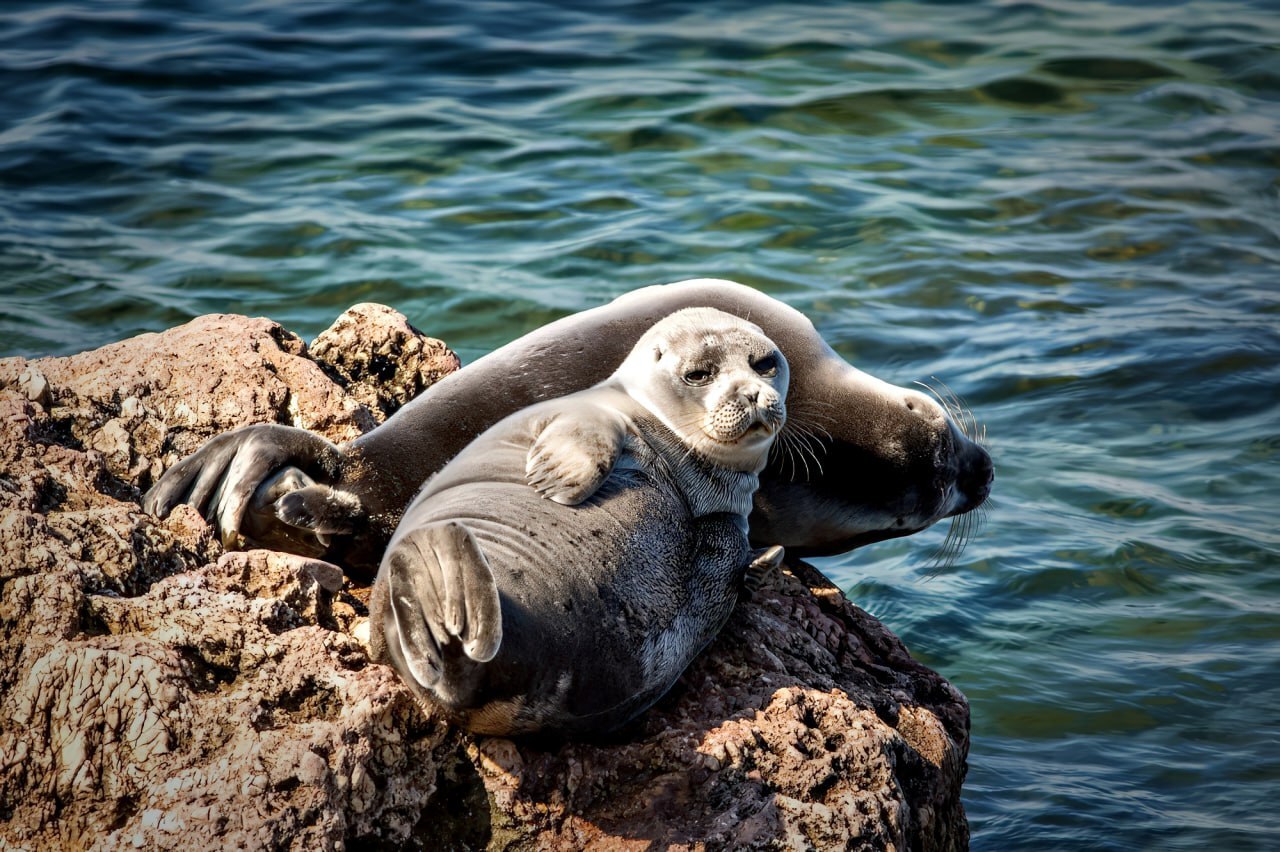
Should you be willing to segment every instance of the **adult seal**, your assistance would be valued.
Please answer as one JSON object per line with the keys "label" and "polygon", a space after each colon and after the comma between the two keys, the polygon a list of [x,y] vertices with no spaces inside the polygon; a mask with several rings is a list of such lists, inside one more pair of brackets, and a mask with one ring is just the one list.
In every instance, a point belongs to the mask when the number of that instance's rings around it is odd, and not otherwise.
{"label": "adult seal", "polygon": [[825,343],[806,316],[778,300],[731,281],[700,279],[638,289],[602,306],[550,323],[487,355],[427,389],[379,427],[341,448],[305,430],[279,425],[248,426],[219,435],[165,473],[145,498],[146,509],[162,516],[182,501],[193,505],[217,526],[226,543],[248,538],[265,546],[324,555],[354,570],[377,565],[398,519],[422,483],[485,429],[528,405],[588,388],[612,374],[645,331],[662,318],[685,307],[710,306],[756,323],[786,356],[792,370],[788,421],[764,470],[749,521],[753,542],[784,545],[795,555],[827,555],[923,529],[944,518],[969,512],[986,500],[992,477],[991,459],[934,400],[919,392],[890,385],[851,366]]}
{"label": "adult seal", "polygon": [[593,388],[524,409],[487,430],[435,475],[412,502],[391,540],[371,594],[371,634],[375,658],[391,663],[424,703],[472,732],[503,735],[549,730],[579,734],[612,730],[659,699],[725,623],[752,568],[758,570],[781,559],[780,547],[753,555],[747,540],[747,515],[772,441],[785,421],[787,361],[757,327],[720,311],[694,307],[657,322],[612,376]]}

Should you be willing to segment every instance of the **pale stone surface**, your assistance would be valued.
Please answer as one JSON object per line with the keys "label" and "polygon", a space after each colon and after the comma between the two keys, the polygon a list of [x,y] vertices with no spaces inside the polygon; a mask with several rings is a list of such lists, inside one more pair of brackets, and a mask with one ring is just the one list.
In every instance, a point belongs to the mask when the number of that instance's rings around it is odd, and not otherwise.
{"label": "pale stone surface", "polygon": [[140,512],[138,491],[209,435],[253,421],[301,424],[340,441],[370,427],[457,360],[386,307],[357,306],[317,340],[323,370],[299,339],[268,321],[220,315],[64,359],[0,359],[0,848],[549,848],[964,848],[968,834],[959,800],[968,736],[968,705],[945,680],[912,660],[895,637],[807,566],[795,565],[739,608],[724,632],[661,703],[624,731],[590,744],[468,737],[427,720],[389,668],[367,661],[363,590],[349,586],[338,566],[301,556],[261,550],[225,554],[202,518],[185,506],[161,522]]}

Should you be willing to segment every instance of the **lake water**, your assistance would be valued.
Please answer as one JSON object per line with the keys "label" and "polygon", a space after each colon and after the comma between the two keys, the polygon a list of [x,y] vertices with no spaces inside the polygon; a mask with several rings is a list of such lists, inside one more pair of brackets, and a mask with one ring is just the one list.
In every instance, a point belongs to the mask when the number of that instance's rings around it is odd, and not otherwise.
{"label": "lake water", "polygon": [[645,284],[701,276],[734,277],[801,308],[851,362],[900,385],[937,376],[963,397],[986,426],[997,467],[996,496],[981,529],[959,557],[931,572],[943,528],[820,562],[822,568],[971,698],[974,734],[965,799],[976,849],[1268,849],[1280,842],[1280,273],[1280,15],[1260,2],[991,2],[926,4],[381,2],[8,3],[0,19],[0,355],[65,354],[218,310],[270,316],[309,338],[355,301],[391,304],[470,359],[547,321]]}

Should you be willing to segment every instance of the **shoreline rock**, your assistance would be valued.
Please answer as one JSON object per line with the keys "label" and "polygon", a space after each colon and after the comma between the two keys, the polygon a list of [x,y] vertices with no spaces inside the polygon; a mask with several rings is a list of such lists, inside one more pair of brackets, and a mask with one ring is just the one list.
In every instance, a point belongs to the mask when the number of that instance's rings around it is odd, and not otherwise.
{"label": "shoreline rock", "polygon": [[363,304],[348,311],[310,346],[272,321],[219,314],[67,358],[0,359],[0,848],[152,848],[182,845],[276,849],[405,848],[772,848],[965,849],[969,835],[960,798],[968,745],[968,703],[946,680],[913,660],[897,638],[807,564],[793,564],[738,609],[721,635],[655,708],[608,739],[580,742],[467,736],[426,719],[389,668],[371,663],[354,632],[365,616],[361,590],[327,562],[273,551],[224,552],[204,520],[184,506],[162,522],[140,511],[139,496],[161,472],[213,434],[252,422],[281,422],[313,429],[336,441],[352,439],[459,364],[455,355],[387,307]]}

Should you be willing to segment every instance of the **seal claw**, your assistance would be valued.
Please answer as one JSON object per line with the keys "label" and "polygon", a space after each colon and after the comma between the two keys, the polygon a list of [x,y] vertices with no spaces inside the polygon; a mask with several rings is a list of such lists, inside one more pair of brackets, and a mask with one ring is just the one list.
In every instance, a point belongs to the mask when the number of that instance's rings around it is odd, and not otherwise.
{"label": "seal claw", "polygon": [[749,592],[753,593],[759,590],[780,567],[785,557],[785,550],[780,544],[754,551],[754,558],[746,567],[743,580],[744,588]]}

